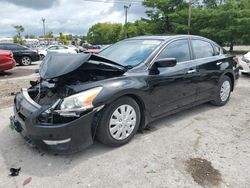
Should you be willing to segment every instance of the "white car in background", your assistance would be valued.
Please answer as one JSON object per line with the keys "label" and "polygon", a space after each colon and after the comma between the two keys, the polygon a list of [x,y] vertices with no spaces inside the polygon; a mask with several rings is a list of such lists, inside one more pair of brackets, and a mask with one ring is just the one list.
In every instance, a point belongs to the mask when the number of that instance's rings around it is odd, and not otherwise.
{"label": "white car in background", "polygon": [[48,53],[50,52],[61,53],[76,54],[77,53],[76,50],[70,47],[63,45],[50,45],[41,49],[38,49],[38,53],[40,56],[41,61],[47,54]]}
{"label": "white car in background", "polygon": [[242,56],[242,58],[239,58],[240,71],[243,73],[248,74],[250,74],[250,52],[248,52],[248,53]]}
{"label": "white car in background", "polygon": [[77,52],[78,53],[79,53],[79,49],[75,46],[71,44],[66,46],[73,49]]}

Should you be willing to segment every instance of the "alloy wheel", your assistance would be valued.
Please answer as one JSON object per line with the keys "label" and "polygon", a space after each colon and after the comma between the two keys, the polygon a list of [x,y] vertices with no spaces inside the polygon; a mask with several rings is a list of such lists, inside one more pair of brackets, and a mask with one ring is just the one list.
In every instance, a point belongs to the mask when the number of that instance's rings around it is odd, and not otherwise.
{"label": "alloy wheel", "polygon": [[31,63],[31,59],[28,57],[22,57],[21,61],[22,63],[22,65],[30,65]]}

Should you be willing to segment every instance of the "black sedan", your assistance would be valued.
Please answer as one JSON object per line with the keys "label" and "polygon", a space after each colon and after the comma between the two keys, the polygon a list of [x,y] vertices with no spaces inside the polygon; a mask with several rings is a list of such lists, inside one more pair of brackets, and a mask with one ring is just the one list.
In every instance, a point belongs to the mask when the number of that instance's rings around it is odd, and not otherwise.
{"label": "black sedan", "polygon": [[0,43],[0,49],[5,50],[7,50],[12,51],[15,61],[21,65],[25,66],[30,65],[33,61],[37,61],[40,60],[40,57],[38,53],[34,50],[32,50],[24,46],[18,44],[6,43]]}
{"label": "black sedan", "polygon": [[148,36],[126,39],[107,48],[98,55],[84,54],[51,54],[45,58],[40,68],[40,78],[36,81],[31,82],[31,88],[23,89],[15,96],[14,105],[14,115],[11,119],[11,127],[22,134],[26,139],[43,148],[60,152],[71,152],[80,150],[92,144],[95,138],[108,146],[120,146],[129,142],[139,129],[143,130],[150,122],[156,119],[202,103],[209,102],[218,106],[223,106],[228,102],[231,93],[234,89],[236,81],[239,77],[239,67],[233,56],[224,55],[221,47],[213,41],[202,37],[194,36],[176,35],[178,36]]}

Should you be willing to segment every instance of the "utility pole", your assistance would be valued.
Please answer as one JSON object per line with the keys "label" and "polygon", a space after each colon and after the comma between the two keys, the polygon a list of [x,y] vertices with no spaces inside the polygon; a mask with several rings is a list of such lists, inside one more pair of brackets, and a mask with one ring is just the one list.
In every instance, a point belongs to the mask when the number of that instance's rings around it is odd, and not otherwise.
{"label": "utility pole", "polygon": [[127,5],[124,5],[125,13],[125,38],[129,37],[128,36],[127,32],[128,30],[127,24],[128,20],[128,10],[131,6],[131,4]]}
{"label": "utility pole", "polygon": [[188,34],[190,34],[191,28],[191,21],[192,7],[192,0],[189,0],[189,8],[188,21]]}
{"label": "utility pole", "polygon": [[45,31],[45,18],[42,18],[43,26],[43,31],[44,39],[46,34]]}

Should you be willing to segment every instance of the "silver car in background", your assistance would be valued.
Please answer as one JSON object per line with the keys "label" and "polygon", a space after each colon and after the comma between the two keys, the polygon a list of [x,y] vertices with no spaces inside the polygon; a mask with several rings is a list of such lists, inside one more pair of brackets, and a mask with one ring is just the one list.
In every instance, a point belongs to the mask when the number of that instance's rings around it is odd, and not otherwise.
{"label": "silver car in background", "polygon": [[241,72],[246,74],[250,74],[250,52],[248,52],[248,53],[244,55],[240,58],[239,59],[240,70]]}

